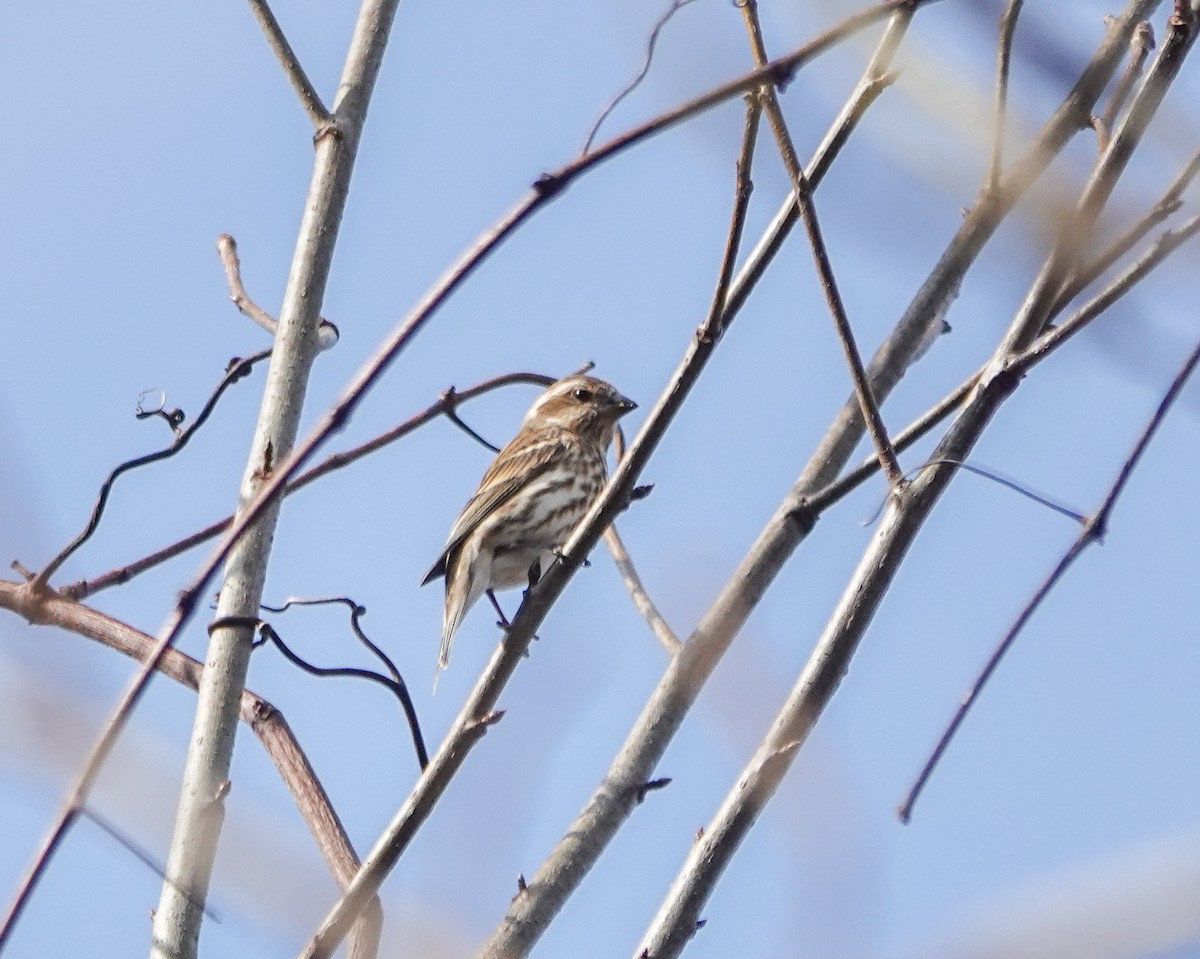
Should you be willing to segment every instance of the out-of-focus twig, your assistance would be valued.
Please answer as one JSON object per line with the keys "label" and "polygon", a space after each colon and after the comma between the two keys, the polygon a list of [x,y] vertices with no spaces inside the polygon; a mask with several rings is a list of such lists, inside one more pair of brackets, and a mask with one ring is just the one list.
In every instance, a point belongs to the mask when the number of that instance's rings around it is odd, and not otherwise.
{"label": "out-of-focus twig", "polygon": [[987,191],[998,191],[1002,177],[1004,144],[1007,133],[1007,111],[1012,47],[1018,20],[1023,6],[1023,0],[1009,0],[1000,21],[997,49],[997,66],[993,144],[991,160],[986,182]]}
{"label": "out-of-focus twig", "polygon": [[1106,150],[1115,122],[1126,104],[1137,80],[1141,75],[1150,52],[1154,49],[1154,41],[1153,28],[1149,22],[1143,21],[1138,25],[1130,39],[1129,63],[1114,88],[1103,114],[1092,118],[1092,124],[1095,130],[1100,151]]}
{"label": "out-of-focus twig", "polygon": [[1052,315],[1056,316],[1074,299],[1109,269],[1155,227],[1177,212],[1183,205],[1183,193],[1200,172],[1200,150],[1192,157],[1159,200],[1146,215],[1124,231],[1099,253],[1079,268],[1075,274],[1065,282],[1053,309]]}

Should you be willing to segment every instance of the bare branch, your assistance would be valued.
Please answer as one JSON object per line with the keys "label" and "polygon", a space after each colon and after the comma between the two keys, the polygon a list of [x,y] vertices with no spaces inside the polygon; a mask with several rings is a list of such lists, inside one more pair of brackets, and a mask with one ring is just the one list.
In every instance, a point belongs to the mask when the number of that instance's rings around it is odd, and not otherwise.
{"label": "bare branch", "polygon": [[281,499],[276,493],[262,496],[267,487],[283,490],[272,478],[278,460],[287,458],[296,443],[310,372],[316,354],[322,306],[366,116],[399,0],[362,0],[347,51],[330,124],[318,130],[312,175],[279,316],[278,335],[238,497],[240,518],[246,519],[256,509],[248,504],[264,503],[253,522],[229,549],[218,594],[215,628],[211,629],[167,865],[175,884],[164,885],[153,922],[151,955],[157,959],[195,959],[203,917],[194,903],[207,895],[223,821],[210,800],[229,777],[237,727],[236,701],[246,679],[252,647],[253,625],[258,616]]}
{"label": "bare branch", "polygon": [[[230,234],[223,234],[218,237],[217,244],[218,253],[227,277],[231,299],[240,311],[267,332],[274,338],[278,330],[278,321],[268,313],[260,308],[247,293],[242,279],[236,242]],[[340,335],[337,326],[321,317],[318,335],[318,350],[327,350],[337,343]]]}
{"label": "bare branch", "polygon": [[1025,626],[1044,600],[1087,547],[1103,538],[1116,503],[1161,424],[1200,361],[1200,343],[1198,343],[1174,379],[1117,475],[1096,513],[1087,519],[1082,530],[1051,573],[1036,591],[998,645],[963,699],[898,811],[898,818],[908,824],[915,804],[972,706]]}
{"label": "bare branch", "polygon": [[280,64],[318,134],[335,120],[324,105],[304,71],[266,0],[249,0],[251,8]]}

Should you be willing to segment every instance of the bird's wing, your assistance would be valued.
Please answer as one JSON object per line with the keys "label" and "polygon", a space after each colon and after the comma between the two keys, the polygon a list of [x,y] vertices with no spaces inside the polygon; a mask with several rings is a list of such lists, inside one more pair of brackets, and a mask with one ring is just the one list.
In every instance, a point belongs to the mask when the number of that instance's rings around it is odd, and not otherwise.
{"label": "bird's wing", "polygon": [[538,439],[520,435],[501,451],[481,480],[479,488],[464,508],[450,533],[445,547],[438,559],[422,581],[422,586],[446,573],[448,558],[486,518],[530,483],[560,461],[569,448],[569,441],[559,430]]}

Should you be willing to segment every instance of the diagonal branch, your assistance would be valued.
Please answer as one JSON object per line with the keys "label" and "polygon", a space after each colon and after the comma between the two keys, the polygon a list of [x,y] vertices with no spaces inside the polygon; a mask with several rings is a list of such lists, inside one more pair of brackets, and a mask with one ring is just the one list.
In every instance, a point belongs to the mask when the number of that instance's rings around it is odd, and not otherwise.
{"label": "diagonal branch", "polygon": [[328,111],[303,69],[266,0],[249,0],[251,8],[271,47],[314,127],[318,133],[331,124],[334,118]]}
{"label": "diagonal branch", "polygon": [[[821,285],[844,353],[860,408],[890,488],[902,481],[903,476],[864,368],[836,281],[817,217],[811,186],[806,177],[784,117],[778,95],[774,89],[765,86],[760,93],[786,169],[792,181],[795,200],[809,240]],[[749,35],[755,62],[761,66],[768,61],[757,9],[757,0],[744,0],[740,5]]]}

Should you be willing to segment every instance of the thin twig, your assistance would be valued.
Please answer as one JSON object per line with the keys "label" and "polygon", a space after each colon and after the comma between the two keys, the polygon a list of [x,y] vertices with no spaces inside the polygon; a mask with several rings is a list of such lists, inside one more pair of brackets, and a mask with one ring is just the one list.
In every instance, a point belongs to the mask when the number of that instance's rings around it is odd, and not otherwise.
{"label": "thin twig", "polygon": [[[761,116],[761,100],[752,95],[747,97],[746,113],[741,146],[735,169],[735,196],[727,239],[706,326],[723,330],[722,319],[744,230],[745,220],[753,187],[750,174]],[[668,653],[674,654],[682,644],[650,597],[614,525],[604,532],[605,541],[635,605]],[[615,440],[618,463],[625,456],[624,434],[618,430]]]}
{"label": "thin twig", "polygon": [[316,131],[320,132],[333,122],[333,117],[324,105],[304,71],[266,0],[249,0],[251,8],[288,79],[299,98]]}
{"label": "thin twig", "polygon": [[[617,530],[615,522],[604,531],[603,538],[618,571],[635,606],[667,653],[673,655],[681,645],[679,638],[653,602]],[[618,463],[623,459],[626,451],[624,434],[619,425],[614,435],[615,456]]]}
{"label": "thin twig", "polygon": [[1103,115],[1093,118],[1093,126],[1097,136],[1098,146],[1101,151],[1107,149],[1110,136],[1117,118],[1127,102],[1137,80],[1141,76],[1146,60],[1155,46],[1152,26],[1146,20],[1137,25],[1130,39],[1130,59],[1125,71],[1116,84]]}
{"label": "thin twig", "polygon": [[996,96],[992,157],[986,182],[988,192],[999,190],[1002,174],[1004,145],[1007,132],[1007,110],[1011,54],[1017,24],[1023,5],[1023,0],[1010,0],[1000,20],[997,56]]}
{"label": "thin twig", "polygon": [[972,706],[1025,626],[1044,600],[1088,546],[1103,539],[1116,503],[1157,431],[1200,361],[1200,342],[1194,349],[1174,379],[1123,465],[1096,513],[1087,519],[1082,530],[1051,573],[1036,591],[998,645],[963,699],[898,811],[898,816],[905,824],[910,821],[913,807]]}
{"label": "thin twig", "polygon": [[[862,413],[890,488],[902,482],[903,474],[871,388],[837,284],[819,223],[810,185],[806,177],[784,117],[777,93],[770,86],[761,89],[763,106],[773,130],[784,165],[792,181],[795,199],[808,236],[821,285],[842,347]],[[742,0],[740,5],[747,28],[755,61],[760,67],[768,61],[757,11],[757,0]]]}
{"label": "thin twig", "polygon": [[[395,427],[351,449],[331,455],[311,469],[298,475],[285,489],[284,495],[289,496],[313,482],[387,446],[441,416],[449,413],[463,403],[502,387],[518,384],[548,385],[554,381],[553,377],[530,372],[516,372],[492,378],[463,391],[449,389],[434,403],[421,412]],[[62,588],[59,594],[79,600],[105,589],[126,583],[136,576],[220,535],[231,526],[234,516],[228,516],[192,534],[143,558],[117,568],[90,580],[84,580]]]}
{"label": "thin twig", "polygon": [[[230,234],[221,234],[217,241],[218,254],[227,277],[231,300],[240,311],[267,332],[274,338],[278,330],[278,321],[255,303],[246,290],[242,279],[236,241]],[[332,323],[321,317],[318,333],[318,350],[327,350],[336,344],[339,338],[339,329]]]}
{"label": "thin twig", "polygon": [[671,0],[670,4],[651,29],[647,43],[643,64],[633,79],[603,109],[588,132],[580,155],[587,155],[603,123],[623,100],[629,96],[644,80],[651,67],[660,33],[679,10],[694,0]]}
{"label": "thin twig", "polygon": [[254,365],[271,355],[271,350],[265,350],[250,357],[232,361],[221,380],[209,397],[201,411],[189,427],[176,433],[175,439],[167,448],[123,462],[113,469],[102,485],[88,523],[84,529],[54,557],[46,565],[31,582],[31,589],[45,590],[50,579],[72,555],[88,541],[97,529],[103,515],[114,483],[125,472],[166,459],[180,452],[209,418],[221,398],[229,386],[248,375]]}

